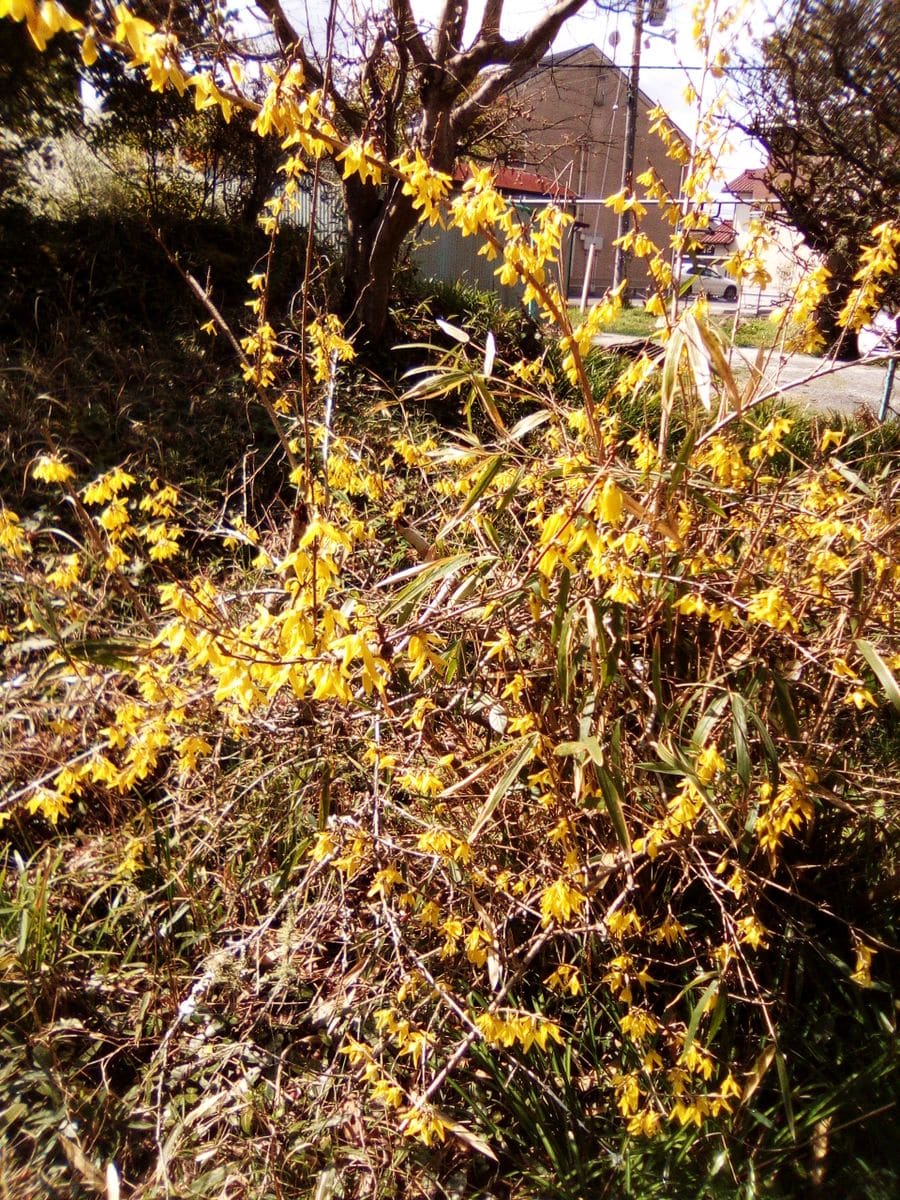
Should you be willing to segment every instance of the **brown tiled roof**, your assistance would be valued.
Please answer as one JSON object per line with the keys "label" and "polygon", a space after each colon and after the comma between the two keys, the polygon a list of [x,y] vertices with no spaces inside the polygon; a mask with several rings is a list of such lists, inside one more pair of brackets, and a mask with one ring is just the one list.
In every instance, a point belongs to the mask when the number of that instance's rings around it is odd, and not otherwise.
{"label": "brown tiled roof", "polygon": [[[576,194],[564,185],[554,180],[529,171],[515,168],[501,167],[494,169],[494,186],[500,191],[523,195],[532,195],[549,198],[555,200],[570,201],[576,199]],[[456,182],[463,182],[469,178],[470,172],[467,164],[460,164],[454,169],[453,177]]]}
{"label": "brown tiled roof", "polygon": [[753,200],[765,200],[771,198],[772,194],[766,181],[768,174],[768,168],[747,169],[726,185],[726,189],[734,195],[750,195]]}
{"label": "brown tiled roof", "polygon": [[734,240],[735,232],[732,222],[722,222],[715,227],[697,232],[694,236],[706,246],[721,245],[728,245]]}

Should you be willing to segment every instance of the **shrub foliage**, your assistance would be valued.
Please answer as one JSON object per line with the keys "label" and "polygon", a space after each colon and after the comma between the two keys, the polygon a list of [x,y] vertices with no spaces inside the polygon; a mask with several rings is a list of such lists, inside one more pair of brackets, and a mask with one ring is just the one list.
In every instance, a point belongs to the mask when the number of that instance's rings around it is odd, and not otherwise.
{"label": "shrub foliage", "polygon": [[[640,232],[638,199],[613,197],[638,216],[630,247],[653,262],[664,356],[598,364],[591,339],[620,306],[611,294],[574,328],[552,277],[566,218],[550,209],[526,227],[479,170],[458,194],[415,159],[376,163],[368,146],[344,148],[348,170],[399,172],[423,216],[481,236],[502,277],[521,281],[556,345],[521,360],[443,320],[440,345],[422,345],[405,396],[363,405],[354,348],[335,317],[303,300],[297,320],[276,332],[268,305],[273,249],[250,279],[249,326],[235,334],[201,288],[210,334],[231,341],[249,395],[271,422],[285,466],[290,519],[262,520],[233,499],[214,513],[180,481],[126,462],[96,474],[56,443],[26,464],[40,504],[0,508],[5,666],[2,930],[7,1064],[0,1071],[10,1188],[116,1190],[120,1176],[136,1195],[398,1195],[442,1187],[468,1195],[785,1195],[828,1186],[846,1195],[887,1195],[894,1168],[876,1125],[890,1108],[898,725],[898,529],[893,455],[873,456],[859,427],[803,424],[733,369],[701,301],[681,313],[663,303],[672,269]],[[288,142],[287,178],[334,144],[326,116],[293,78],[274,81],[257,122]],[[119,7],[110,32],[159,86],[189,84],[212,103],[234,103],[211,83],[179,79],[175,44]],[[871,311],[892,269],[900,231],[876,229],[843,319],[852,326]],[[712,160],[693,159],[694,210],[670,206],[682,246],[701,217]],[[449,395],[459,407],[455,430],[428,424],[422,408]],[[10,8],[39,32],[61,8]],[[264,219],[274,247],[287,192]],[[815,280],[798,299],[797,321],[814,308]]]}

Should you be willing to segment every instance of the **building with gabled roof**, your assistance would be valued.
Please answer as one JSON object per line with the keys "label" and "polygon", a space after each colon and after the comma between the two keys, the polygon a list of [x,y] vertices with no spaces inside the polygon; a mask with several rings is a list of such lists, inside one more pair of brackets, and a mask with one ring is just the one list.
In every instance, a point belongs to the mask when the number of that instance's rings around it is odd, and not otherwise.
{"label": "building with gabled roof", "polygon": [[[592,265],[587,294],[598,295],[612,284],[618,216],[602,202],[621,188],[629,75],[595,45],[587,45],[545,56],[507,99],[512,130],[509,165],[550,178],[574,193],[577,225],[568,257],[570,295],[581,293],[589,260]],[[634,167],[636,177],[651,165],[672,196],[680,196],[683,166],[669,157],[659,136],[651,130],[655,102],[640,89],[638,93]],[[652,205],[640,226],[658,245],[667,246],[672,229]],[[639,291],[650,282],[643,261],[631,259],[627,271],[630,286]],[[687,154],[689,139],[670,120],[669,124]]]}
{"label": "building with gabled roof", "polygon": [[[576,218],[563,246],[562,278],[571,298],[582,294],[587,276],[587,294],[596,297],[612,285],[618,215],[603,202],[621,188],[629,75],[592,44],[546,56],[524,78],[514,91],[496,103],[506,109],[506,139],[510,147],[503,161],[494,165],[495,187],[527,210],[554,202]],[[500,287],[493,276],[496,265],[477,253],[477,247],[453,230],[417,232],[413,254],[417,268],[426,276],[448,281],[465,280],[498,292],[506,302],[513,302],[522,289]],[[651,165],[673,197],[680,197],[683,166],[667,156],[664,142],[652,131],[654,101],[639,90],[635,150],[635,176]],[[650,205],[640,227],[659,245],[667,249],[672,227]],[[649,276],[642,260],[629,259],[627,274],[631,289],[638,291],[648,288]],[[464,162],[454,170],[454,182],[460,186],[469,175]],[[668,122],[687,158],[687,136]]]}
{"label": "building with gabled roof", "polygon": [[736,231],[732,221],[726,220],[713,219],[706,229],[693,232],[692,236],[702,245],[701,255],[709,255],[720,256],[734,247],[736,240]]}
{"label": "building with gabled roof", "polygon": [[769,202],[774,198],[767,181],[770,173],[766,167],[746,169],[726,185],[726,190],[746,203],[754,203]]}
{"label": "building with gabled roof", "polygon": [[[770,244],[762,251],[761,259],[770,281],[766,287],[758,290],[757,304],[779,303],[789,294],[815,257],[809,249],[800,233],[779,216],[782,211],[781,203],[771,187],[772,171],[767,167],[745,169],[727,183],[725,193],[719,203],[720,213],[731,210],[730,223],[733,229],[733,244],[722,248],[721,254],[740,248],[751,236],[751,226],[764,218],[771,235]],[[745,290],[745,302],[749,299]]]}

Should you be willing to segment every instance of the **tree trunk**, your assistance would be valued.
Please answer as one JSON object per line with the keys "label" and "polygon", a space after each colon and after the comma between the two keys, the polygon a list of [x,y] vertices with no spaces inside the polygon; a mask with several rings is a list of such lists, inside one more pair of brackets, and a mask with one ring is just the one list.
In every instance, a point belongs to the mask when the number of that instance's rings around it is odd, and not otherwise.
{"label": "tree trunk", "polygon": [[[352,329],[355,322],[360,327],[363,339],[373,345],[383,345],[389,323],[389,305],[397,260],[405,239],[419,221],[410,196],[403,193],[403,181],[395,179],[377,188],[352,176],[344,182],[344,199],[347,215],[349,242],[345,263],[343,309]],[[433,168],[444,173],[451,173],[457,157],[457,139],[448,113],[453,95],[444,95],[441,89],[447,87],[446,80],[423,90],[421,126],[418,138],[426,158]]]}
{"label": "tree trunk", "polygon": [[344,266],[342,310],[351,332],[356,326],[365,342],[380,346],[389,332],[389,305],[396,261],[406,236],[415,228],[417,218],[409,197],[402,194],[400,181],[394,181],[379,190],[352,178],[346,182],[344,191],[348,228],[348,244]]}
{"label": "tree trunk", "polygon": [[836,249],[825,256],[831,276],[829,292],[817,311],[816,318],[829,352],[837,351],[837,358],[842,361],[851,361],[858,358],[856,335],[838,324],[838,317],[856,283],[854,277],[858,265],[840,250]]}

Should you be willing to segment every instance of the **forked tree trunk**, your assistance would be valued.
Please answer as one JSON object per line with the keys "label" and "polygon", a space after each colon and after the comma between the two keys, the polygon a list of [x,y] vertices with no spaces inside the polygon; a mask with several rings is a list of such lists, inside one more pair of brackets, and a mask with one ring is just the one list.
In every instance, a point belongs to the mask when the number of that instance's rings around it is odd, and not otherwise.
{"label": "forked tree trunk", "polygon": [[[327,90],[347,137],[375,139],[390,160],[403,148],[418,149],[433,168],[445,173],[451,172],[461,145],[478,120],[547,53],[564,22],[585,6],[586,0],[549,0],[531,28],[515,39],[499,34],[505,0],[487,0],[475,40],[466,48],[466,3],[445,0],[434,25],[435,13],[420,24],[410,0],[390,0],[390,17],[373,39],[369,59],[363,63],[361,102],[336,88],[334,76],[305,50],[304,39],[285,14],[281,0],[259,0],[289,61],[299,60],[308,84]],[[343,184],[350,239],[345,262],[343,308],[352,333],[360,331],[369,342],[381,343],[387,331],[391,282],[403,240],[416,224],[416,213],[396,178],[376,189],[353,175]],[[415,95],[414,107],[407,102]]]}
{"label": "forked tree trunk", "polygon": [[389,306],[396,262],[406,236],[415,228],[417,218],[409,197],[402,194],[400,183],[393,181],[386,189],[376,189],[368,185],[352,185],[352,180],[345,187],[345,202],[347,211],[348,241],[343,274],[343,313],[351,331],[358,329],[363,340],[372,345],[381,345],[389,331]]}
{"label": "forked tree trunk", "polygon": [[817,311],[816,318],[829,352],[837,348],[839,360],[848,361],[856,359],[858,354],[855,334],[843,328],[838,322],[838,317],[855,285],[857,263],[849,259],[847,255],[838,251],[833,251],[826,256],[826,262],[831,274],[829,294]]}

